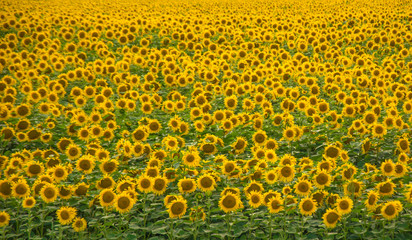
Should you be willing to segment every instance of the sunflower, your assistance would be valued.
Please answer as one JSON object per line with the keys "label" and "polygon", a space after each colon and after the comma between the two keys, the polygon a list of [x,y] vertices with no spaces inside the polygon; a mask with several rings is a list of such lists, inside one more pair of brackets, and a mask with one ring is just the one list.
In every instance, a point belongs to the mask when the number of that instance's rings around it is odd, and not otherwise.
{"label": "sunflower", "polygon": [[283,138],[287,140],[288,141],[293,141],[296,137],[296,132],[294,128],[292,127],[286,127],[283,131]]}
{"label": "sunflower", "polygon": [[337,224],[341,217],[338,211],[334,209],[330,209],[330,208],[322,215],[323,221],[324,223],[327,228],[335,228]]}
{"label": "sunflower", "polygon": [[316,203],[318,207],[321,207],[323,204],[324,199],[325,199],[328,194],[328,192],[323,190],[319,190],[315,192],[311,195],[313,200],[315,200]]}
{"label": "sunflower", "polygon": [[340,151],[341,151],[337,146],[331,145],[325,148],[323,156],[328,160],[332,160],[337,159],[340,155]]}
{"label": "sunflower", "polygon": [[295,170],[293,166],[285,165],[287,166],[279,167],[278,170],[278,174],[279,180],[283,181],[284,182],[290,182],[294,179],[295,175]]}
{"label": "sunflower", "polygon": [[183,199],[183,197],[179,195],[168,195],[164,198],[163,203],[164,201],[164,206],[166,206],[167,207],[172,201],[180,199]]}
{"label": "sunflower", "polygon": [[375,137],[382,138],[385,134],[386,136],[386,131],[387,133],[385,126],[379,123],[375,123],[374,125],[373,123],[372,131],[372,135]]}
{"label": "sunflower", "polygon": [[357,173],[357,169],[356,167],[351,165],[345,165],[347,164],[343,165],[348,168],[342,170],[342,179],[347,180],[348,180],[352,179],[355,174]]}
{"label": "sunflower", "polygon": [[158,177],[153,178],[153,182],[152,189],[153,193],[155,193],[157,195],[161,195],[166,191],[168,182],[166,177],[156,176]]}
{"label": "sunflower", "polygon": [[58,148],[61,152],[65,152],[66,149],[69,145],[74,143],[72,139],[63,137],[64,138],[60,138],[59,142],[56,144]]}
{"label": "sunflower", "polygon": [[27,197],[23,200],[22,204],[23,208],[33,208],[35,206],[36,202],[35,198],[33,197]]}
{"label": "sunflower", "polygon": [[200,149],[204,154],[208,155],[212,155],[216,153],[217,152],[217,148],[216,148],[215,144],[206,142],[202,144],[201,143]]}
{"label": "sunflower", "polygon": [[410,143],[408,139],[406,138],[402,138],[397,141],[397,149],[402,152],[409,153],[410,153]]}
{"label": "sunflower", "polygon": [[324,170],[325,171],[328,173],[330,173],[333,169],[335,164],[330,160],[323,160],[319,162],[317,166],[317,169],[320,171]]}
{"label": "sunflower", "polygon": [[396,185],[389,179],[387,181],[378,183],[376,187],[380,196],[392,196],[394,193],[394,189]]}
{"label": "sunflower", "polygon": [[394,175],[395,171],[395,165],[392,160],[388,159],[389,160],[385,160],[381,165],[380,169],[384,176],[390,176]]}
{"label": "sunflower", "polygon": [[308,196],[310,194],[312,187],[312,183],[306,180],[298,180],[300,181],[296,182],[294,186],[295,190],[296,193],[301,196]]}
{"label": "sunflower", "polygon": [[241,202],[238,195],[236,195],[230,192],[229,192],[222,196],[221,197],[219,201],[219,205],[220,209],[224,211],[226,213],[235,211],[240,208],[241,208]]}
{"label": "sunflower", "polygon": [[83,182],[78,184],[73,188],[73,191],[74,195],[79,197],[81,196],[85,196],[87,194],[89,187],[89,185]]}
{"label": "sunflower", "polygon": [[144,173],[147,176],[153,178],[158,176],[160,171],[158,166],[154,166],[154,167],[147,166]]}
{"label": "sunflower", "polygon": [[183,152],[183,156],[182,159],[184,164],[189,167],[195,167],[200,166],[200,161],[201,159],[198,152],[196,151],[192,151],[188,152]]}
{"label": "sunflower", "polygon": [[377,122],[377,118],[376,114],[372,111],[369,111],[363,114],[363,122],[367,125],[371,125],[376,123]]}
{"label": "sunflower", "polygon": [[69,199],[72,197],[73,190],[72,186],[68,185],[70,186],[60,186],[58,190],[58,196],[62,199],[68,200]]}
{"label": "sunflower", "polygon": [[353,207],[353,200],[346,196],[346,197],[341,198],[337,200],[337,211],[338,211],[340,215],[344,215],[350,213]]}
{"label": "sunflower", "polygon": [[215,178],[210,174],[205,174],[199,177],[198,177],[197,181],[197,185],[199,189],[205,192],[209,192],[214,190],[216,182],[215,183]]}
{"label": "sunflower", "polygon": [[108,207],[113,205],[117,197],[115,193],[114,193],[112,189],[105,189],[101,191],[99,195],[99,201],[101,206],[104,207]]}
{"label": "sunflower", "polygon": [[15,111],[18,116],[22,118],[23,118],[30,115],[31,113],[31,108],[28,104],[24,104],[24,103],[16,107]]}
{"label": "sunflower", "polygon": [[[40,175],[44,172],[44,165],[42,163],[38,162],[32,160],[26,163],[25,170],[26,174],[30,177],[34,177]],[[1,167],[1,163],[0,165]]]}
{"label": "sunflower", "polygon": [[135,142],[132,147],[132,153],[137,157],[139,157],[143,155],[144,153],[144,146],[143,144],[139,142]]}
{"label": "sunflower", "polygon": [[361,182],[355,179],[352,180],[344,184],[344,193],[346,196],[350,196],[353,195],[358,197],[361,196],[363,187],[363,182]]}
{"label": "sunflower", "polygon": [[76,209],[72,207],[62,207],[56,211],[56,214],[58,218],[59,223],[62,225],[66,225],[71,223],[76,216]]}
{"label": "sunflower", "polygon": [[178,142],[177,138],[170,136],[166,136],[164,139],[163,137],[162,144],[167,150],[172,151],[177,151],[175,150],[179,149]]}
{"label": "sunflower", "polygon": [[128,177],[125,178],[120,180],[119,180],[116,187],[116,192],[121,193],[129,189],[135,189],[135,184],[133,180]]}
{"label": "sunflower", "polygon": [[49,175],[53,178],[54,181],[58,183],[59,182],[66,179],[67,178],[69,174],[67,169],[66,167],[59,164],[53,167],[48,170]]}
{"label": "sunflower", "polygon": [[238,101],[237,97],[235,95],[231,95],[233,96],[226,97],[224,100],[225,107],[230,110],[232,110],[236,109]]}
{"label": "sunflower", "polygon": [[246,148],[248,143],[246,139],[243,137],[237,137],[235,142],[231,144],[231,146],[236,154],[240,154],[244,152]]}
{"label": "sunflower", "polygon": [[75,144],[71,144],[66,148],[65,152],[66,156],[71,160],[74,160],[80,157],[81,153],[81,148]]}
{"label": "sunflower", "polygon": [[150,134],[151,133],[156,133],[160,132],[160,131],[162,128],[162,126],[160,122],[156,119],[151,119],[148,124],[147,127],[147,128]]}
{"label": "sunflower", "polygon": [[237,165],[235,161],[224,161],[222,167],[221,166],[222,172],[222,173],[229,176],[238,169]]}
{"label": "sunflower", "polygon": [[264,191],[263,184],[254,180],[250,182],[244,189],[245,195],[248,196],[249,196],[249,194],[253,191],[262,192]]}
{"label": "sunflower", "polygon": [[187,202],[186,200],[182,198],[178,198],[178,199],[171,201],[171,203],[167,205],[168,210],[170,219],[171,218],[180,218],[185,215],[187,208]]}
{"label": "sunflower", "polygon": [[274,197],[270,198],[268,203],[266,204],[270,213],[277,213],[283,210],[284,208],[284,200],[279,197]]}
{"label": "sunflower", "polygon": [[389,201],[383,205],[381,209],[381,213],[384,218],[388,220],[391,220],[397,217],[399,213],[399,208],[397,203],[394,202],[396,201]]}
{"label": "sunflower", "polygon": [[173,182],[176,178],[176,170],[173,168],[167,168],[163,170],[163,176],[166,177],[167,181],[169,182]]}
{"label": "sunflower", "polygon": [[0,214],[0,227],[3,227],[9,225],[10,217],[10,216],[7,212],[3,211],[1,211]]}
{"label": "sunflower", "polygon": [[115,186],[115,182],[112,177],[108,175],[104,175],[104,177],[96,182],[96,187],[99,189],[110,189],[114,187]]}
{"label": "sunflower", "polygon": [[300,203],[299,204],[300,213],[303,215],[309,216],[316,212],[317,208],[316,202],[311,198],[309,197],[305,197],[307,198],[302,199]]}
{"label": "sunflower", "polygon": [[264,145],[267,139],[267,135],[265,131],[261,130],[256,131],[253,135],[252,138],[252,139],[255,145],[262,146]]}
{"label": "sunflower", "polygon": [[125,192],[120,193],[122,194],[117,195],[115,201],[114,199],[114,204],[113,204],[117,212],[122,213],[129,212],[132,208],[135,202],[131,196]]}
{"label": "sunflower", "polygon": [[134,130],[132,134],[132,137],[135,142],[142,142],[146,141],[146,140],[149,135],[148,131],[145,126],[140,126]]}
{"label": "sunflower", "polygon": [[400,162],[397,162],[394,166],[394,170],[395,168],[393,175],[394,176],[398,178],[400,178],[404,176],[405,176],[405,175],[408,171],[408,165],[407,167],[404,163]]}
{"label": "sunflower", "polygon": [[58,193],[58,189],[53,184],[49,183],[45,183],[41,189],[40,191],[40,195],[43,201],[47,203],[49,203],[53,202],[57,199]]}
{"label": "sunflower", "polygon": [[227,193],[231,193],[237,195],[240,199],[240,192],[239,188],[225,187],[225,189],[221,192],[220,196],[223,196],[227,194]]}
{"label": "sunflower", "polygon": [[178,184],[179,192],[184,193],[191,193],[195,191],[197,187],[196,182],[194,179],[186,178],[186,177],[184,178],[179,180]]}
{"label": "sunflower", "polygon": [[262,205],[263,200],[263,196],[261,192],[254,191],[250,191],[252,192],[248,195],[249,205],[253,208],[257,208]]}
{"label": "sunflower", "polygon": [[321,170],[323,171],[319,171],[314,177],[314,183],[317,188],[322,189],[326,186],[329,186],[331,184],[332,178],[325,170]]}
{"label": "sunflower", "polygon": [[90,174],[93,170],[95,166],[95,159],[93,156],[89,155],[85,155],[81,157],[77,160],[77,162],[76,167],[78,171],[82,172],[85,174]]}
{"label": "sunflower", "polygon": [[85,219],[83,218],[77,217],[73,219],[72,227],[75,232],[79,232],[84,231],[87,227],[87,223]]}
{"label": "sunflower", "polygon": [[365,204],[366,208],[370,211],[374,211],[377,205],[378,199],[379,201],[379,196],[378,192],[374,191],[370,191],[369,193],[368,191],[368,196],[366,200],[365,199]]}
{"label": "sunflower", "polygon": [[13,182],[12,189],[12,195],[15,197],[20,198],[24,198],[29,196],[30,194],[30,188],[28,184],[24,180],[20,180],[14,183]]}
{"label": "sunflower", "polygon": [[265,172],[265,178],[264,176],[266,183],[267,183],[271,185],[277,182],[278,178],[278,172],[275,170],[270,170]]}

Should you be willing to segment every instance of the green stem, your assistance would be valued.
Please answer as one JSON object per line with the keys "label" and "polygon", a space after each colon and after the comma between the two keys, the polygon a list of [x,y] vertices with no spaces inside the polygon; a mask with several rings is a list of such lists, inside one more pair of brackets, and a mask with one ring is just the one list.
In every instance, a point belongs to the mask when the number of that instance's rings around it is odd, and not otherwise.
{"label": "green stem", "polygon": [[144,238],[145,240],[147,239],[146,236],[146,223],[147,219],[146,206],[146,202],[147,194],[145,191],[143,198],[143,211],[144,219],[143,223],[144,227]]}
{"label": "green stem", "polygon": [[[207,209],[208,207],[207,216],[208,214],[207,219],[207,225],[210,230],[210,226],[211,222],[210,224],[211,215],[210,217],[211,213],[211,196],[208,196],[207,199]],[[208,235],[208,239],[212,238],[211,237],[211,232],[209,231]]]}
{"label": "green stem", "polygon": [[302,237],[304,231],[304,227],[305,221],[306,220],[304,215],[303,217],[302,215],[301,227],[301,231],[299,233],[300,237]]}
{"label": "green stem", "polygon": [[282,221],[282,230],[281,235],[282,233],[282,239],[287,239],[287,233],[285,231],[286,213],[286,210],[283,210],[283,217],[281,221]]}
{"label": "green stem", "polygon": [[173,219],[170,219],[169,227],[169,231],[168,235],[170,240],[174,240],[174,233],[173,235],[174,228],[174,224]]}
{"label": "green stem", "polygon": [[59,239],[62,240],[63,238],[63,227],[64,226],[60,225],[59,230]]}
{"label": "green stem", "polygon": [[2,239],[6,239],[6,227],[8,226],[3,226],[2,237]]}
{"label": "green stem", "polygon": [[231,239],[230,234],[231,236],[231,224],[230,226],[231,218],[231,214],[230,212],[226,214],[226,220],[225,218],[226,222],[228,231],[228,239]]}
{"label": "green stem", "polygon": [[31,226],[31,222],[32,218],[31,210],[29,208],[28,217],[28,239],[32,238],[31,237],[30,234],[31,236],[31,230],[32,230]]}
{"label": "green stem", "polygon": [[269,213],[270,214],[269,223],[270,234],[269,235],[269,239],[272,239],[273,229],[273,214]]}
{"label": "green stem", "polygon": [[41,230],[40,228],[41,233],[41,237],[43,237],[44,232],[44,228],[45,212],[44,213],[45,205],[43,201],[42,204],[42,208],[43,210],[41,214]]}
{"label": "green stem", "polygon": [[198,221],[196,218],[194,221],[195,226],[193,236],[194,240],[197,240],[198,230]]}
{"label": "green stem", "polygon": [[248,238],[251,239],[251,235],[252,229],[254,222],[253,223],[254,219],[254,213],[252,212],[250,216],[250,222],[251,226],[249,228]]}
{"label": "green stem", "polygon": [[347,234],[346,223],[346,219],[344,218],[342,218],[342,221],[344,233],[344,239],[346,240],[347,238]]}

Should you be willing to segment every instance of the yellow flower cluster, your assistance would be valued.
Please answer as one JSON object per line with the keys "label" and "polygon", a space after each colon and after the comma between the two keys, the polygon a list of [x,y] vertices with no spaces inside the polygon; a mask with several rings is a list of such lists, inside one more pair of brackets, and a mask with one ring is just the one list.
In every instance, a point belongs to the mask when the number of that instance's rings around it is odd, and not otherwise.
{"label": "yellow flower cluster", "polygon": [[322,214],[325,226],[332,228],[354,209],[366,209],[374,219],[384,218],[391,220],[402,215],[403,207],[412,201],[411,175],[412,73],[412,5],[404,1],[390,0],[376,0],[376,8],[363,0],[352,2],[339,0],[301,1],[288,0],[274,1],[156,1],[152,2],[124,0],[118,1],[15,1],[2,0],[0,12],[0,173],[0,228],[16,217],[10,211],[17,199],[25,209],[47,205],[58,206],[57,219],[63,226],[72,222],[74,231],[83,231],[94,216],[79,210],[84,200],[106,212],[115,210],[119,213],[141,212],[136,203],[162,200],[170,218],[185,218],[188,206],[192,221],[209,219],[211,212],[204,212],[207,200],[214,199],[212,207],[228,214],[248,208],[259,210],[263,205],[271,215],[285,210],[299,217]]}

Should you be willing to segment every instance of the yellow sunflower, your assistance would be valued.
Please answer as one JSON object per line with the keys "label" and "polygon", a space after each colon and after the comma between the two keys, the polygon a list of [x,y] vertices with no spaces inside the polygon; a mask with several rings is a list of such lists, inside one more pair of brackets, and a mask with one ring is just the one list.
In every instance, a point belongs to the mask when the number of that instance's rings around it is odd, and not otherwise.
{"label": "yellow sunflower", "polygon": [[300,213],[303,215],[309,216],[316,212],[317,208],[316,202],[311,198],[309,197],[305,197],[307,198],[302,199],[299,204]]}
{"label": "yellow sunflower", "polygon": [[185,215],[187,208],[187,202],[186,200],[182,198],[178,198],[178,199],[171,201],[171,203],[167,205],[168,210],[170,219],[171,218],[180,218],[184,215]]}
{"label": "yellow sunflower", "polygon": [[56,211],[56,214],[58,218],[60,224],[62,225],[66,225],[71,223],[75,217],[76,215],[76,209],[72,207],[61,207],[60,209]]}
{"label": "yellow sunflower", "polygon": [[323,221],[324,223],[327,228],[335,228],[337,224],[341,217],[338,211],[334,209],[330,209],[330,208],[322,215]]}
{"label": "yellow sunflower", "polygon": [[116,210],[120,213],[125,213],[130,211],[135,203],[132,197],[126,192],[122,192],[121,194],[117,195],[117,196],[114,202],[114,206]]}
{"label": "yellow sunflower", "polygon": [[7,212],[3,211],[1,211],[0,214],[0,227],[3,227],[9,225],[10,217],[10,216]]}
{"label": "yellow sunflower", "polygon": [[75,232],[79,232],[84,231],[87,227],[87,223],[85,219],[83,218],[77,217],[73,220],[72,227]]}
{"label": "yellow sunflower", "polygon": [[198,177],[197,181],[197,185],[199,188],[201,190],[205,192],[209,192],[214,190],[216,182],[215,183],[215,178],[210,174],[205,174],[199,177]]}
{"label": "yellow sunflower", "polygon": [[346,196],[346,197],[341,198],[337,200],[337,211],[338,211],[340,215],[344,215],[350,213],[353,207],[353,200]]}
{"label": "yellow sunflower", "polygon": [[267,204],[268,209],[270,213],[277,213],[283,210],[284,208],[284,200],[279,197],[272,197]]}
{"label": "yellow sunflower", "polygon": [[236,195],[230,192],[229,192],[220,197],[219,205],[220,209],[224,211],[226,213],[235,211],[240,208],[241,208],[241,203],[239,198],[238,195]]}

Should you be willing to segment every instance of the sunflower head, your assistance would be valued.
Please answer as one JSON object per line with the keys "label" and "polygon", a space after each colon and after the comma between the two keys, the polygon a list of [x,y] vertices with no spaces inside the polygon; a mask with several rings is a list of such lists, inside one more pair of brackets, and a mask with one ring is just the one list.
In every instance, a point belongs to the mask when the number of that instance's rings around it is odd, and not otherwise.
{"label": "sunflower head", "polygon": [[235,211],[240,208],[242,207],[240,200],[238,196],[232,193],[229,192],[225,195],[221,196],[219,203],[219,206],[221,210],[222,210],[226,213]]}
{"label": "sunflower head", "polygon": [[66,225],[71,223],[75,217],[76,215],[77,210],[75,208],[71,207],[61,207],[60,209],[56,211],[56,214],[58,218],[60,224],[62,225]]}

